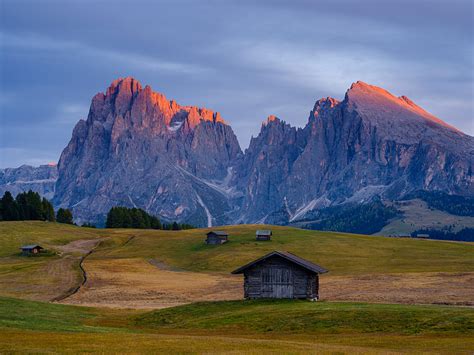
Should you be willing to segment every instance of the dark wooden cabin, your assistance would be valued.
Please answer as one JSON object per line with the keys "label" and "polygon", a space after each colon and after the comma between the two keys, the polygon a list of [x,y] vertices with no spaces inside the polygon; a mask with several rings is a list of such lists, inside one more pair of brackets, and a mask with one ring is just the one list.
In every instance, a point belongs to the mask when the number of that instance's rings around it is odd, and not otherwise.
{"label": "dark wooden cabin", "polygon": [[206,244],[215,245],[226,243],[228,240],[228,235],[226,232],[220,231],[211,231],[207,233]]}
{"label": "dark wooden cabin", "polygon": [[259,241],[270,241],[272,236],[272,231],[270,230],[257,230],[256,233],[256,240]]}
{"label": "dark wooden cabin", "polygon": [[27,256],[32,255],[39,255],[40,253],[44,248],[39,245],[25,245],[27,246],[22,246],[20,249],[22,250],[22,254]]}
{"label": "dark wooden cabin", "polygon": [[319,274],[327,272],[324,268],[288,252],[274,251],[256,260],[233,271],[233,274],[244,273],[244,296],[246,299],[267,298],[279,298],[300,299],[319,300]]}

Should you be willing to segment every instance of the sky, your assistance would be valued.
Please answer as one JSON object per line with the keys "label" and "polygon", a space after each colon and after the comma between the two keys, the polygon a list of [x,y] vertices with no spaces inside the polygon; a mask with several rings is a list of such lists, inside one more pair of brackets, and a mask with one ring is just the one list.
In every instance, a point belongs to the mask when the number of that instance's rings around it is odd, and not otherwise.
{"label": "sky", "polygon": [[304,126],[315,101],[328,95],[341,100],[351,83],[359,80],[385,88],[397,96],[405,95],[428,111],[468,134],[474,135],[474,2],[470,0],[431,1],[413,0],[385,1],[380,0],[334,1],[205,1],[136,1],[0,0],[0,168],[57,162],[62,150],[70,140],[73,128],[79,119],[87,117],[91,98],[98,92],[103,92],[115,78],[130,76],[183,105],[194,105],[218,111],[234,130],[242,147],[246,148],[252,135],[257,136],[263,119],[272,114],[295,126]]}

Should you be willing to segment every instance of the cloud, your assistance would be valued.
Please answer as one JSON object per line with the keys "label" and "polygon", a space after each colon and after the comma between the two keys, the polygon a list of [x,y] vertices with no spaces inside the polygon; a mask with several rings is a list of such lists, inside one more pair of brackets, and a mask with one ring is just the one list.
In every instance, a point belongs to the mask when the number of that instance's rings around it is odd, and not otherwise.
{"label": "cloud", "polygon": [[31,50],[44,50],[65,52],[69,54],[77,53],[82,56],[86,55],[97,60],[99,58],[106,62],[113,63],[121,63],[133,68],[137,68],[148,71],[167,72],[186,74],[206,73],[212,69],[199,65],[165,60],[160,58],[143,55],[131,52],[125,52],[94,47],[77,41],[56,39],[36,34],[13,34],[0,32],[0,43],[7,48],[21,48]]}

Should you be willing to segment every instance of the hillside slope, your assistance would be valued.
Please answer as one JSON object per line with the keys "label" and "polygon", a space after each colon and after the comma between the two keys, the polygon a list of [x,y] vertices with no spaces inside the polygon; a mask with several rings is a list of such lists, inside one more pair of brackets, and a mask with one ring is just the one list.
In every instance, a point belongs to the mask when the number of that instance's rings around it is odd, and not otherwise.
{"label": "hillside slope", "polygon": [[[331,271],[321,277],[320,294],[323,300],[407,303],[428,303],[471,304],[474,297],[474,264],[472,244],[376,237],[349,234],[311,231],[285,227],[264,226],[273,230],[274,236],[271,242],[255,242],[255,230],[262,226],[248,225],[224,227],[230,233],[230,241],[222,246],[211,246],[204,243],[206,229],[178,231],[132,230],[122,229],[102,230],[39,222],[1,222],[0,233],[3,253],[0,258],[0,283],[6,286],[0,290],[0,295],[45,300],[57,299],[69,290],[53,270],[60,270],[60,276],[77,275],[77,283],[82,282],[77,258],[84,254],[71,248],[81,241],[91,241],[90,247],[98,245],[82,264],[88,275],[87,282],[73,295],[62,300],[63,303],[124,308],[161,308],[197,301],[242,299],[242,278],[229,273],[233,270],[273,250],[285,250],[321,265]],[[21,257],[17,248],[26,243],[38,243],[60,255],[36,258]]]}

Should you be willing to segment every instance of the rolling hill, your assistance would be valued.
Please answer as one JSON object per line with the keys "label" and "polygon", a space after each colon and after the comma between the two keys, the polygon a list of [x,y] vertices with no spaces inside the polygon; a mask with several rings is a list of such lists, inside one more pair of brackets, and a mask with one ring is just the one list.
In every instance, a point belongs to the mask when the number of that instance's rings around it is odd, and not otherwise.
{"label": "rolling hill", "polygon": [[[1,222],[0,230],[0,351],[32,351],[40,338],[44,351],[110,351],[125,352],[158,351],[207,352],[230,349],[246,352],[280,352],[291,347],[295,353],[320,352],[370,352],[431,349],[461,353],[474,350],[472,339],[474,313],[471,307],[474,293],[474,244],[391,238],[303,230],[287,227],[268,226],[274,233],[272,242],[255,242],[254,232],[258,225],[225,226],[231,241],[221,246],[204,245],[205,229],[174,231],[87,228],[43,222]],[[321,277],[321,302],[291,301],[242,301],[242,280],[240,275],[230,275],[231,270],[274,249],[289,251],[322,265],[331,271]],[[38,243],[50,250],[47,255],[39,257],[21,257],[17,247],[27,243]],[[79,264],[88,278],[83,286],[84,275]]]}

